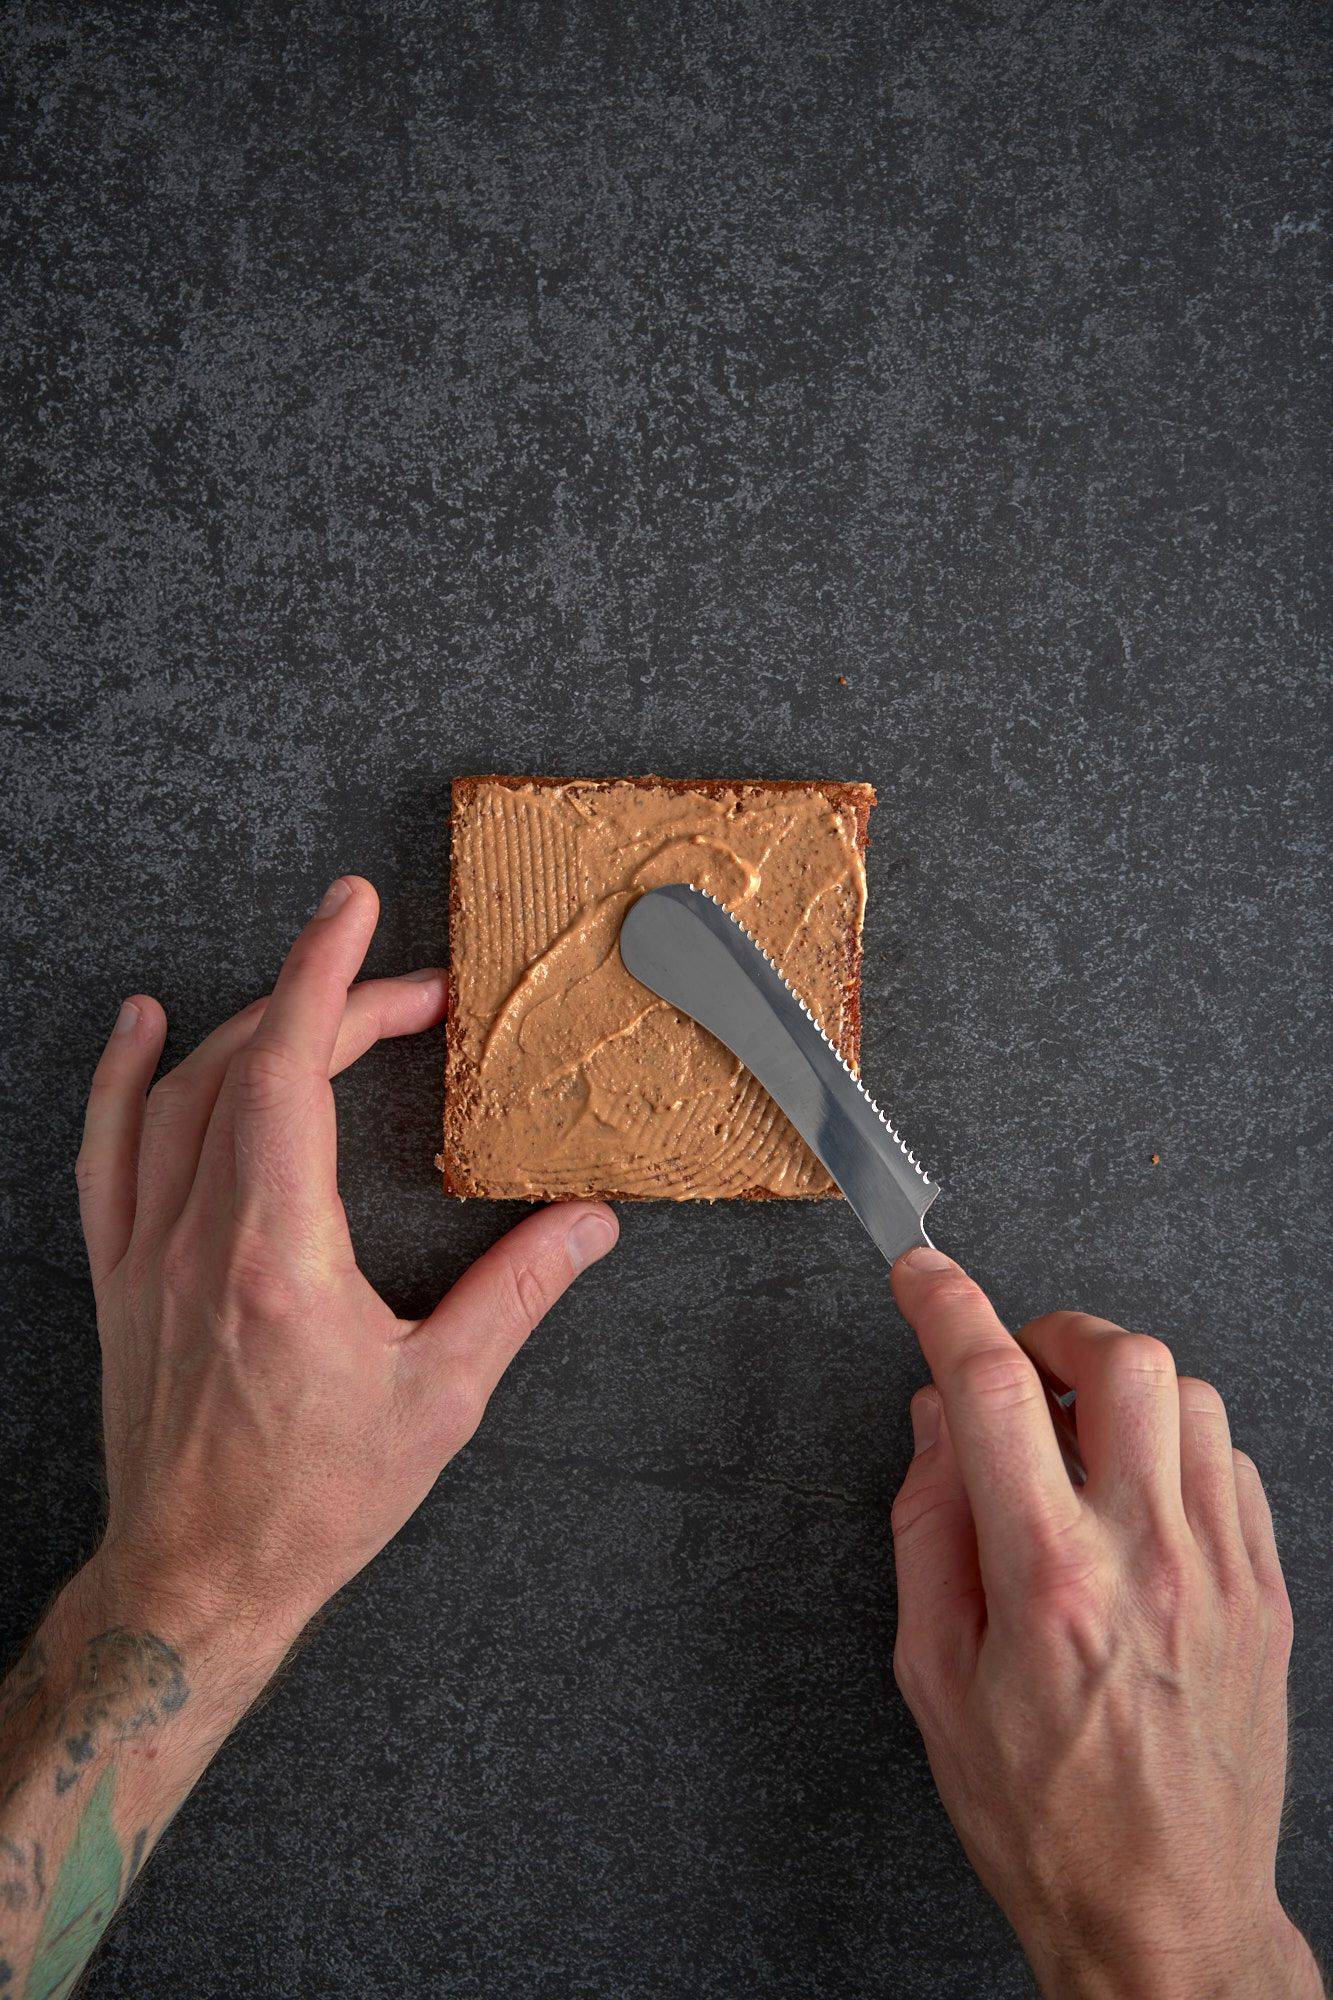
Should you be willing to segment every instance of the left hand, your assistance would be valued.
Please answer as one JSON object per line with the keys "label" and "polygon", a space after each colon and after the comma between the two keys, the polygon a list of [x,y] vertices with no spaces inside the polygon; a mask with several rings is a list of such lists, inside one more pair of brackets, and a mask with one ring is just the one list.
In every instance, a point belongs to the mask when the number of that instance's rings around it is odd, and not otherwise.
{"label": "left hand", "polygon": [[67,1993],[162,1828],[313,1612],[392,1537],[477,1425],[497,1380],[548,1306],[617,1239],[615,1217],[605,1207],[567,1203],[532,1214],[481,1258],[423,1321],[398,1319],[358,1270],[337,1188],[335,1107],[329,1079],[383,1037],[430,1027],[445,1011],[446,979],[437,971],[352,986],[378,919],[377,897],[366,881],[337,881],[289,954],[272,996],[226,1023],[150,1091],[167,1025],[160,1005],[145,995],[126,1001],[94,1076],[77,1173],[102,1345],[108,1522],[101,1548],[58,1596],[0,1696],[0,1993]]}
{"label": "left hand", "polygon": [[399,1320],[358,1269],[337,1184],[335,1104],[329,1079],[383,1037],[433,1026],[445,1012],[446,975],[435,971],[352,986],[379,917],[371,884],[352,876],[336,882],[292,949],[271,998],[230,1019],[148,1092],[166,1034],[162,1007],[144,995],[127,1002],[95,1074],[77,1173],[103,1352],[109,1525],[93,1566],[107,1602],[140,1606],[139,1623],[246,1634],[258,1658],[280,1654],[311,1615],[398,1530],[478,1424],[497,1380],[535,1325],[581,1269],[613,1247],[618,1225],[608,1208],[568,1202],[533,1213],[479,1260],[425,1320]]}

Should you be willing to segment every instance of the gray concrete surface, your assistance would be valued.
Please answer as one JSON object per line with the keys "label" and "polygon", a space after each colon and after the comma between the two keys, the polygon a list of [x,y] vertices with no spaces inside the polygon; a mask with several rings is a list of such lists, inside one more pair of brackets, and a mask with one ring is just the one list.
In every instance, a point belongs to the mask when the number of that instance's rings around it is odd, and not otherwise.
{"label": "gray concrete surface", "polygon": [[[3,1638],[14,1642],[97,1530],[96,1346],[70,1173],[87,1076],[122,992],[146,985],[170,1010],[173,1055],[264,985],[328,876],[363,869],[386,899],[376,969],[438,959],[444,943],[448,779],[469,769],[849,776],[876,782],[864,1067],[946,1189],[937,1228],[1015,1318],[1071,1301],[1171,1337],[1184,1367],[1216,1380],[1269,1484],[1296,1610],[1292,1811],[1280,1869],[1291,1907],[1328,1951],[1330,1508],[1324,740],[1326,325],[1329,52],[1315,7],[1272,4],[425,6],[360,7],[17,5],[5,13],[10,276],[5,298],[3,1041]],[[217,1762],[171,1832],[89,1986],[92,1995],[661,1996],[1020,1995],[1022,1961],[956,1848],[888,1671],[894,1612],[887,1525],[921,1364],[847,1212],[632,1209],[619,1252],[553,1314],[500,1391],[483,1432]],[[365,1267],[398,1305],[423,1307],[510,1216],[442,1201],[431,1173],[442,1051],[438,1039],[379,1051],[341,1084],[346,1193]]]}

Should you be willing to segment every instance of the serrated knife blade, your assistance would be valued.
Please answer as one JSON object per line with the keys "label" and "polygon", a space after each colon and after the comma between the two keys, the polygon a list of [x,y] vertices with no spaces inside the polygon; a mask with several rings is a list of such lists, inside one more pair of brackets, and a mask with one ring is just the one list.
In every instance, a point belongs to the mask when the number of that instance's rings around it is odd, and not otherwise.
{"label": "serrated knife blade", "polygon": [[703,1025],[755,1075],[835,1179],[877,1247],[889,1262],[914,1244],[929,1242],[922,1219],[939,1191],[765,952],[730,911],[706,892],[682,882],[647,891],[629,908],[620,930],[620,956],[631,976]]}
{"label": "serrated knife blade", "polygon": [[[738,919],[711,895],[690,884],[671,884],[646,892],[627,911],[620,930],[620,956],[631,976],[710,1030],[756,1076],[835,1179],[872,1240],[889,1263],[917,1243],[931,1244],[922,1220],[939,1190],[768,956]],[[1071,1414],[1073,1394],[1031,1355],[1065,1463],[1075,1486],[1086,1478]]]}

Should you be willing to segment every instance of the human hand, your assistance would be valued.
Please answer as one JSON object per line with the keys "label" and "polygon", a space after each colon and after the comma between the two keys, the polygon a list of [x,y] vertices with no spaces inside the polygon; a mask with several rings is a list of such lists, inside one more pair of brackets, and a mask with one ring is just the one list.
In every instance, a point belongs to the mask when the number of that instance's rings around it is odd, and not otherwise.
{"label": "human hand", "polygon": [[290,952],[272,996],[228,1021],[149,1091],[167,1027],[160,1005],[144,995],[128,1002],[94,1075],[77,1175],[102,1340],[109,1525],[86,1580],[106,1618],[172,1632],[186,1621],[195,1658],[214,1632],[223,1647],[241,1635],[260,1682],[312,1614],[393,1536],[477,1426],[494,1386],[529,1333],[578,1272],[615,1244],[617,1223],[609,1208],[567,1202],[534,1213],[490,1249],[423,1321],[400,1321],[358,1270],[337,1185],[335,1102],[329,1079],[385,1037],[433,1026],[445,1012],[446,976],[435,971],[352,986],[378,921],[378,901],[370,884],[353,876],[336,882]]}
{"label": "human hand", "polygon": [[[922,1247],[897,1260],[892,1276],[897,1303],[917,1334],[934,1380],[911,1404],[916,1452],[892,1512],[900,1610],[894,1675],[921,1730],[940,1795],[973,1866],[1012,1922],[1047,1999],[1056,1996],[1319,1996],[1324,1989],[1311,1954],[1278,1902],[1273,1872],[1285,1780],[1286,1680],[1292,1621],[1263,1486],[1251,1461],[1232,1448],[1223,1400],[1206,1382],[1179,1379],[1164,1343],[1071,1311],[1042,1316],[1011,1338],[980,1289],[943,1254]],[[1077,1426],[1088,1484],[1076,1491],[1065,1472],[1037,1374],[1024,1349],[1077,1391]]]}

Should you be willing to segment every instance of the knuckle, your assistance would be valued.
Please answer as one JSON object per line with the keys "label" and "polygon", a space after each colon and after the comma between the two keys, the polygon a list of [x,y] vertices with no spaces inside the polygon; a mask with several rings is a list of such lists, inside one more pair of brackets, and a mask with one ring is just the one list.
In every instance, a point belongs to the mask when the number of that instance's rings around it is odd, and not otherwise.
{"label": "knuckle", "polygon": [[461,1448],[476,1432],[485,1413],[488,1399],[484,1384],[468,1370],[456,1369],[441,1391],[437,1414],[440,1441],[445,1451],[451,1454]]}
{"label": "knuckle", "polygon": [[303,1079],[305,1072],[299,1060],[285,1049],[267,1044],[256,1044],[252,1042],[236,1053],[229,1066],[229,1079],[240,1103],[251,1109],[260,1110],[287,1097]]}
{"label": "knuckle", "polygon": [[1267,1609],[1264,1590],[1244,1553],[1234,1560],[1213,1552],[1210,1558],[1215,1567],[1225,1615],[1243,1632],[1250,1633],[1257,1621],[1266,1617]]}
{"label": "knuckle", "polygon": [[126,1292],[138,1305],[150,1307],[160,1287],[160,1266],[162,1247],[160,1243],[149,1244],[139,1233],[132,1233],[119,1268]]}
{"label": "knuckle", "polygon": [[954,1677],[947,1647],[933,1640],[914,1624],[907,1630],[900,1626],[892,1654],[892,1670],[895,1683],[908,1708],[929,1739],[945,1721],[950,1708]]}
{"label": "knuckle", "polygon": [[1116,1568],[1103,1539],[1083,1516],[1070,1522],[1049,1516],[1033,1518],[1028,1527],[1027,1553],[1020,1566],[1019,1593],[1029,1605],[1058,1624],[1066,1617],[1085,1622],[1108,1619],[1116,1588]]}
{"label": "knuckle", "polygon": [[1157,1383],[1175,1379],[1175,1363],[1170,1348],[1162,1341],[1154,1336],[1126,1330],[1118,1330],[1105,1336],[1104,1364],[1108,1372],[1119,1380]]}
{"label": "knuckle", "polygon": [[515,1284],[522,1311],[523,1325],[530,1327],[536,1324],[546,1311],[548,1302],[546,1291],[537,1273],[526,1265],[517,1272]]}
{"label": "knuckle", "polygon": [[1255,1462],[1249,1454],[1236,1446],[1233,1450],[1233,1463],[1238,1476],[1252,1479],[1261,1484],[1262,1480]]}
{"label": "knuckle", "polygon": [[1141,1557],[1140,1576],[1154,1603],[1162,1612],[1174,1614],[1192,1606],[1199,1596],[1203,1577],[1197,1558],[1192,1558],[1188,1549],[1172,1538],[1160,1537]]}
{"label": "knuckle", "polygon": [[310,1304],[304,1285],[295,1271],[261,1252],[234,1245],[227,1256],[223,1284],[223,1293],[231,1310],[242,1322],[251,1321],[274,1325],[303,1318]]}
{"label": "knuckle", "polygon": [[184,1064],[180,1064],[163,1076],[148,1093],[146,1112],[148,1117],[157,1122],[168,1122],[179,1114],[191,1093],[189,1073]]}
{"label": "knuckle", "polygon": [[1072,1648],[1086,1662],[1102,1662],[1113,1647],[1113,1594],[1109,1580],[1095,1564],[1077,1564],[1048,1550],[1034,1557],[1028,1581],[1028,1619],[1033,1638],[1050,1640],[1062,1649]]}
{"label": "knuckle", "polygon": [[1173,1540],[1162,1540],[1141,1555],[1135,1579],[1136,1598],[1154,1634],[1161,1658],[1171,1667],[1184,1662],[1200,1632],[1208,1630],[1226,1611],[1218,1580],[1195,1549]]}
{"label": "knuckle", "polygon": [[928,1280],[929,1294],[933,1309],[937,1311],[965,1312],[972,1310],[983,1297],[979,1287],[965,1272],[954,1268],[931,1274]]}
{"label": "knuckle", "polygon": [[1217,1423],[1226,1421],[1226,1408],[1222,1396],[1214,1386],[1198,1378],[1182,1377],[1179,1382],[1180,1409],[1183,1417]]}
{"label": "knuckle", "polygon": [[549,1302],[546,1291],[537,1272],[519,1258],[505,1258],[500,1278],[497,1316],[506,1331],[515,1334],[530,1332],[543,1315]]}
{"label": "knuckle", "polygon": [[1094,1334],[1100,1324],[1095,1317],[1073,1308],[1064,1307],[1051,1310],[1025,1323],[1017,1337],[1022,1343],[1039,1333],[1054,1336],[1067,1336],[1082,1340]]}
{"label": "knuckle", "polygon": [[915,1391],[909,1400],[909,1412],[914,1417],[920,1417],[933,1409],[938,1399],[938,1390],[931,1384],[927,1384]]}
{"label": "knuckle", "polygon": [[974,1350],[964,1356],[956,1363],[953,1371],[954,1383],[960,1395],[999,1410],[1019,1407],[1031,1401],[1040,1389],[1035,1370],[1016,1345],[995,1344]]}
{"label": "knuckle", "polygon": [[299,1312],[297,1296],[291,1283],[281,1274],[259,1269],[244,1269],[230,1273],[227,1290],[229,1298],[244,1321],[270,1325],[282,1324],[294,1318]]}
{"label": "knuckle", "polygon": [[924,1701],[929,1681],[928,1669],[916,1648],[906,1642],[900,1636],[893,1649],[892,1666],[895,1683],[909,1707],[914,1709]]}
{"label": "knuckle", "polygon": [[901,1544],[909,1538],[917,1536],[924,1525],[939,1517],[948,1504],[948,1495],[929,1482],[908,1479],[895,1497],[890,1510],[890,1525],[895,1544]]}
{"label": "knuckle", "polygon": [[1294,1617],[1289,1595],[1284,1582],[1279,1576],[1266,1592],[1271,1634],[1284,1653],[1290,1652],[1294,1636]]}
{"label": "knuckle", "polygon": [[1067,1537],[1033,1524],[1031,1528],[1026,1580],[1029,1594],[1037,1598],[1047,1598],[1057,1602],[1082,1603],[1101,1594],[1104,1581],[1101,1567]]}

